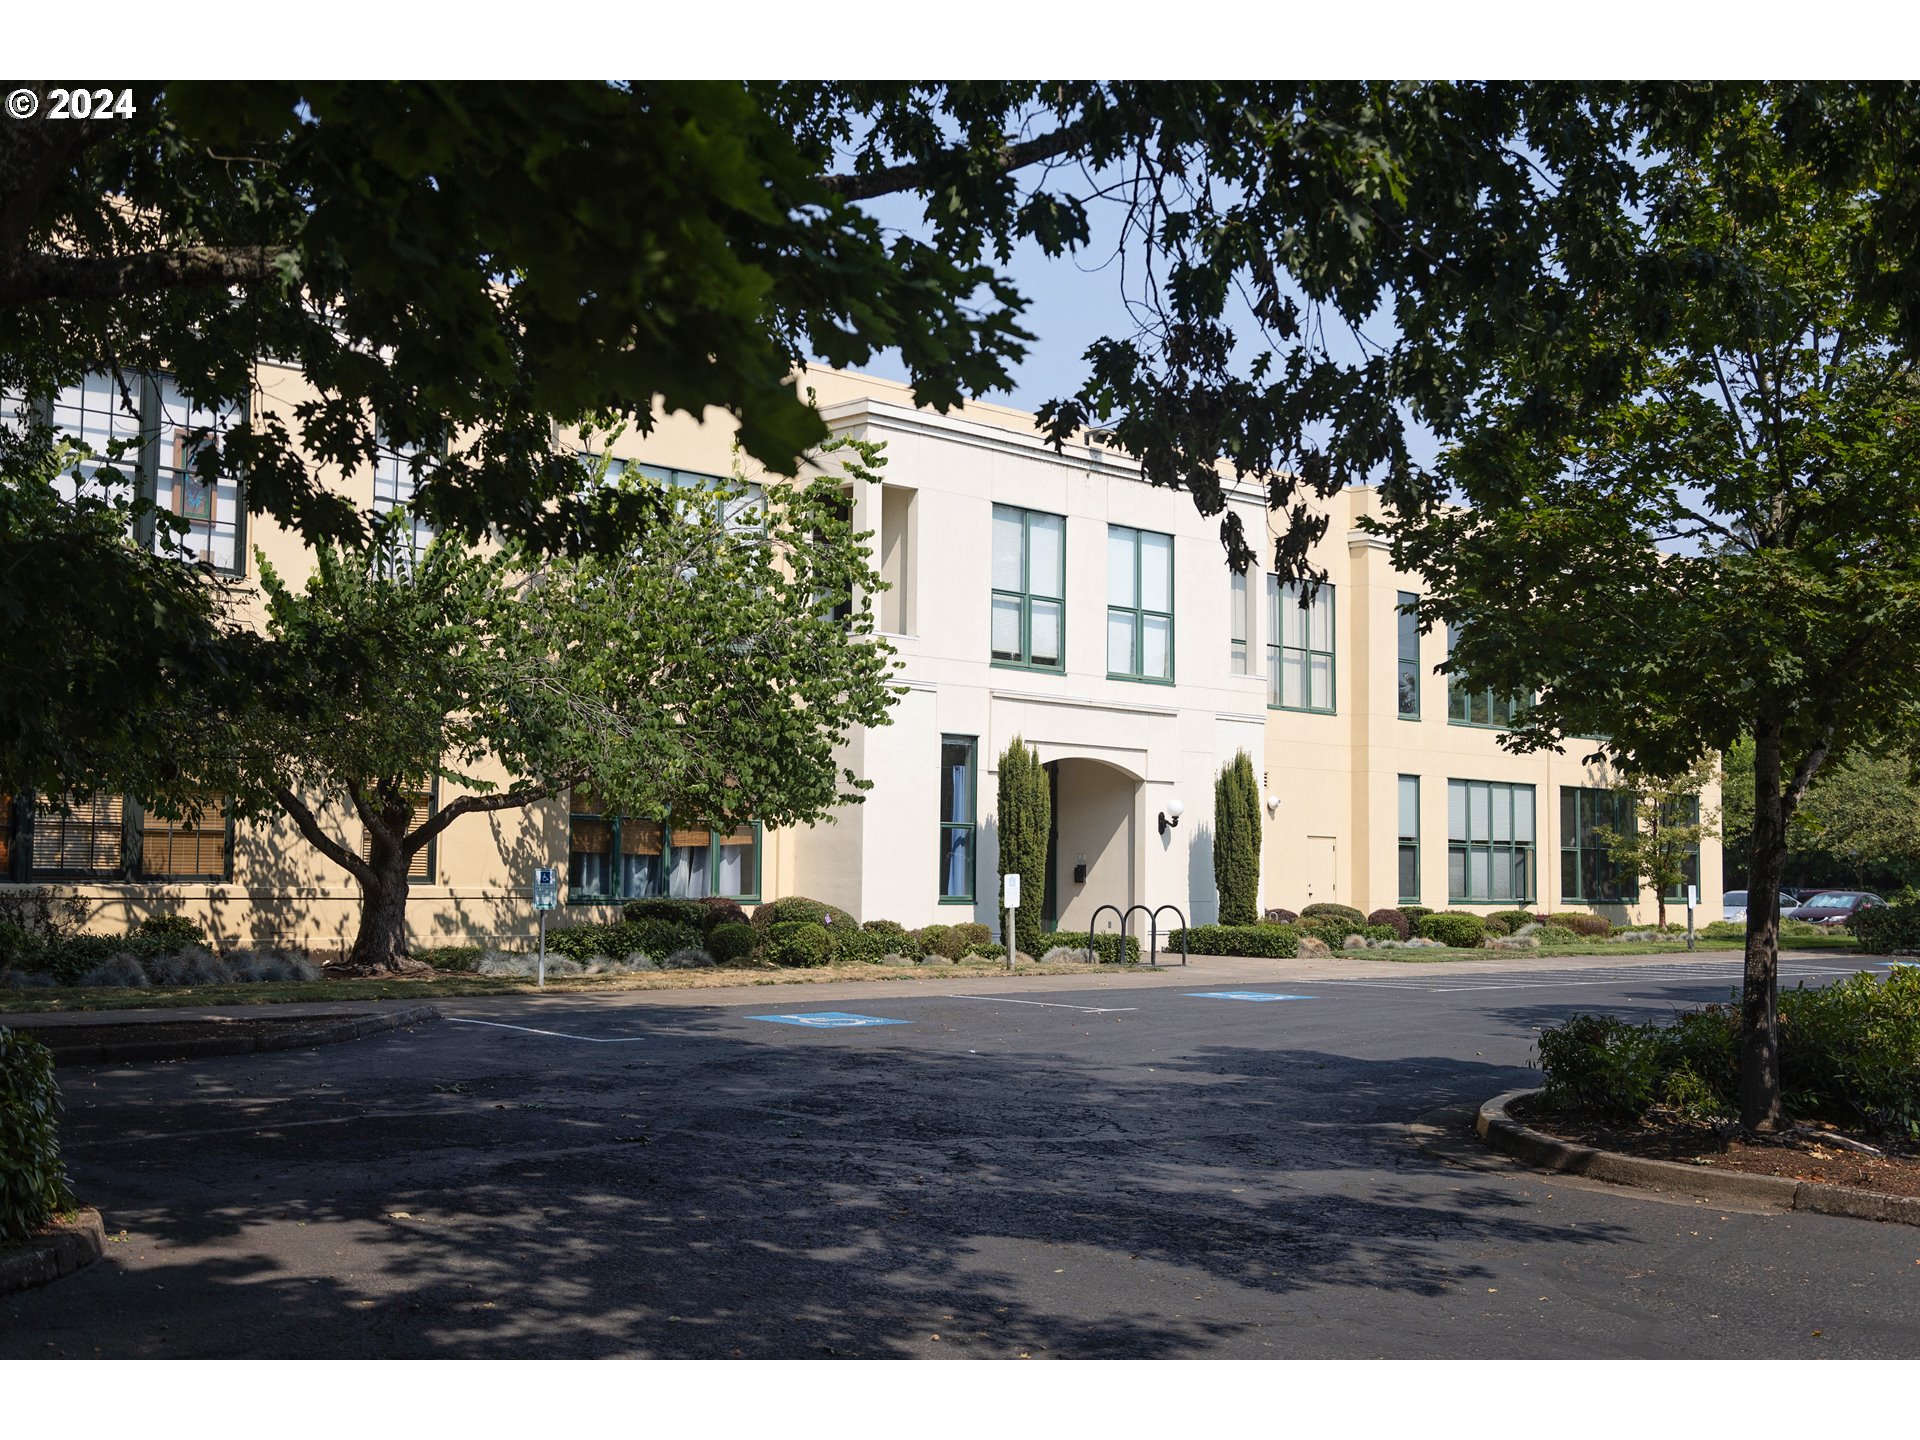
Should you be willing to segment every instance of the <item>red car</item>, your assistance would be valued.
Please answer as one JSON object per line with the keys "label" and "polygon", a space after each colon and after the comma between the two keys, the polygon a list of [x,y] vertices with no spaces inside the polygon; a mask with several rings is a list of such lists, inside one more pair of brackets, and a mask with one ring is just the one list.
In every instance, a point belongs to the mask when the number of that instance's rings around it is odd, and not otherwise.
{"label": "red car", "polygon": [[1883,906],[1887,903],[1879,896],[1865,892],[1828,890],[1820,892],[1785,914],[1784,918],[1807,921],[1830,928],[1844,925],[1858,910]]}

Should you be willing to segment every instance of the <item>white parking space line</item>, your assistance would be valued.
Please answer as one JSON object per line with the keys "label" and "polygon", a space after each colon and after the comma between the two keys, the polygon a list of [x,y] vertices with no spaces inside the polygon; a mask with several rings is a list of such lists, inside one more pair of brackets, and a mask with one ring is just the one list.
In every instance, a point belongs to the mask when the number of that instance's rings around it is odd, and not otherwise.
{"label": "white parking space line", "polygon": [[[1723,984],[1740,980],[1743,968],[1738,964],[1717,963],[1712,966],[1667,965],[1583,970],[1522,972],[1503,975],[1404,977],[1369,980],[1326,979],[1313,982],[1318,985],[1408,991],[1418,993],[1463,993],[1543,988],[1588,988],[1616,984],[1670,985],[1677,983]],[[1781,968],[1780,978],[1784,981],[1853,975],[1857,969],[1796,966]]]}
{"label": "white parking space line", "polygon": [[1130,1012],[1138,1007],[1093,1007],[1067,1004],[1063,1002],[1043,1002],[1003,997],[993,997],[962,995],[947,995],[940,998],[968,1000],[992,1003],[1010,1003],[1053,1008],[1065,1008],[1082,1012],[1100,1014]]}
{"label": "white parking space line", "polygon": [[503,1023],[457,1017],[446,1017],[449,1023],[485,1026],[517,1031],[555,1038],[563,1038],[590,1043],[636,1043],[652,1037],[644,1036],[622,1037],[589,1037]]}

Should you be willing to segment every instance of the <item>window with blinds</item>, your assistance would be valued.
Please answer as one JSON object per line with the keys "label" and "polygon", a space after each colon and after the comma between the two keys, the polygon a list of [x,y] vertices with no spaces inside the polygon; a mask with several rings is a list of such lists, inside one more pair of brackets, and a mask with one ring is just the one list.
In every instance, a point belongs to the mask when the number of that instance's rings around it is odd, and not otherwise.
{"label": "window with blinds", "polygon": [[69,797],[64,814],[57,802],[49,801],[38,806],[33,819],[31,863],[36,874],[82,878],[120,879],[124,847],[124,797],[100,794],[84,801]]}
{"label": "window with blinds", "polygon": [[142,813],[140,871],[142,878],[184,880],[223,881],[229,877],[230,835],[230,796],[210,793],[198,796],[198,812],[191,819],[169,820],[149,812]]}
{"label": "window with blinds", "polygon": [[665,825],[657,821],[605,813],[598,799],[584,790],[576,790],[571,811],[567,902],[574,904],[612,903],[639,898],[701,898],[712,896],[753,899],[759,895],[759,825],[750,823],[722,833],[704,824]]}
{"label": "window with blinds", "polygon": [[[436,838],[410,856],[407,875],[410,880],[431,883],[435,873]],[[408,823],[409,833],[425,823],[431,816],[435,807],[434,790],[416,792],[411,796],[413,808]],[[362,859],[370,859],[371,835],[364,826],[360,851]]]}

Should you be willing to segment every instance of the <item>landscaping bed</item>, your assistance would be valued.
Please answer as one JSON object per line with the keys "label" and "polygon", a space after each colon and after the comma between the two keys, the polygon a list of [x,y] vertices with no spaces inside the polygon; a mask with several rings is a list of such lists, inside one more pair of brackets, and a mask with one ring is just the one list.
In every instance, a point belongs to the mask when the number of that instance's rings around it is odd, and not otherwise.
{"label": "landscaping bed", "polygon": [[[1743,1137],[1735,1127],[1697,1123],[1678,1113],[1655,1111],[1637,1123],[1605,1123],[1544,1113],[1533,1098],[1510,1104],[1509,1113],[1529,1127],[1560,1140],[1634,1157],[1692,1164],[1724,1172],[1772,1176],[1883,1194],[1920,1197],[1920,1143],[1899,1137],[1850,1135],[1835,1129],[1815,1126],[1767,1137]],[[1846,1140],[1872,1145],[1881,1155],[1861,1153],[1840,1142]]]}

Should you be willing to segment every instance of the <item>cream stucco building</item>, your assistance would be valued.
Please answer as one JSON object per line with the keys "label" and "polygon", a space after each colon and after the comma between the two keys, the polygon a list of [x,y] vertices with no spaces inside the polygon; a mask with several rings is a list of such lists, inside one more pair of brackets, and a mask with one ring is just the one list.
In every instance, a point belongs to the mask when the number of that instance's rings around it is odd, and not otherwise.
{"label": "cream stucco building", "polygon": [[[1595,908],[1617,920],[1651,916],[1653,896],[1625,898],[1586,834],[1609,803],[1605,778],[1569,756],[1512,757],[1496,745],[1499,698],[1448,692],[1444,634],[1413,635],[1400,610],[1419,588],[1358,525],[1378,497],[1353,488],[1327,501],[1331,524],[1315,555],[1331,582],[1307,612],[1262,573],[1235,580],[1225,566],[1215,519],[1200,518],[1186,494],[1146,486],[1131,461],[1090,439],[1055,453],[1023,412],[976,402],[944,416],[915,408],[903,385],[822,370],[806,377],[833,431],[886,442],[885,483],[855,482],[848,494],[856,529],[870,531],[885,589],[876,606],[905,690],[888,725],[859,733],[845,759],[873,788],[826,824],[777,833],[750,826],[730,834],[576,810],[566,802],[460,819],[418,858],[408,917],[414,943],[523,944],[533,930],[529,880],[536,864],[562,869],[569,915],[598,918],[632,895],[730,893],[750,902],[799,893],[910,926],[967,918],[997,926],[996,760],[1016,734],[1037,748],[1053,779],[1055,830],[1048,875],[1025,878],[1025,897],[1061,929],[1086,928],[1097,906],[1171,905],[1195,923],[1215,918],[1211,841],[1213,777],[1241,749],[1254,757],[1265,793],[1261,903],[1294,909],[1320,899],[1371,909],[1410,901],[1437,908]],[[60,881],[90,899],[97,929],[123,928],[149,913],[189,913],[224,944],[283,941],[329,950],[350,942],[358,915],[358,887],[281,820],[234,824],[218,815],[190,831],[141,816],[133,800],[104,796],[64,817],[26,797],[0,797],[0,874],[15,884]],[[188,518],[208,560],[249,581],[254,547],[296,581],[311,563],[296,537],[245,517],[234,486],[207,493],[186,477],[185,435],[232,412],[193,408],[160,376],[141,386],[143,467],[161,504]],[[734,462],[729,424],[674,416],[617,444],[620,458],[693,477],[727,475]],[[51,418],[97,444],[129,424],[104,388],[76,387],[54,401]],[[397,458],[372,473],[323,477],[370,510],[406,500],[412,478]],[[288,418],[307,393],[299,374],[262,364],[253,407]],[[1709,838],[1698,859],[1704,919],[1718,918],[1720,850]],[[1269,516],[1259,491],[1228,489],[1250,535],[1265,533]],[[358,820],[338,806],[323,817],[345,845],[360,843]]]}

